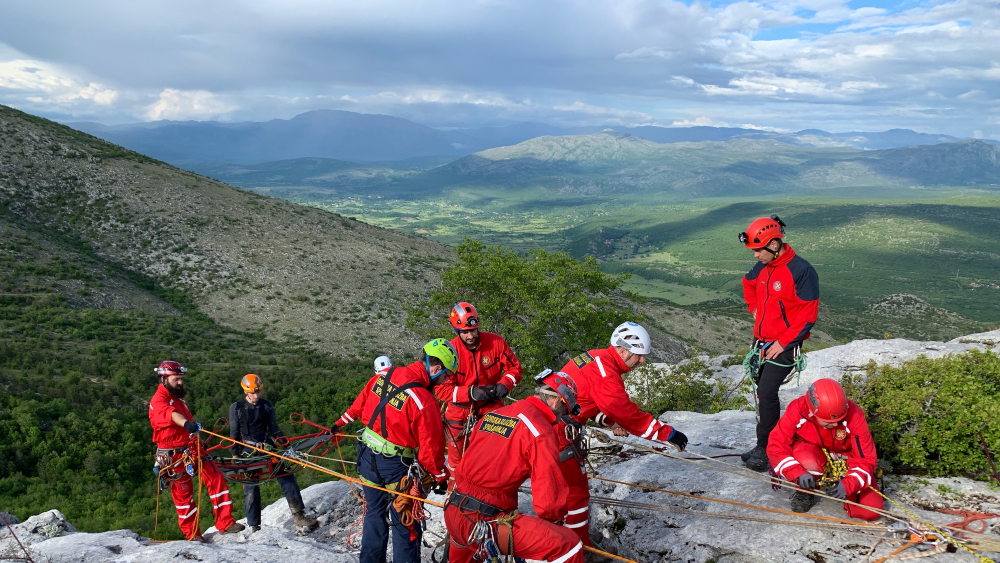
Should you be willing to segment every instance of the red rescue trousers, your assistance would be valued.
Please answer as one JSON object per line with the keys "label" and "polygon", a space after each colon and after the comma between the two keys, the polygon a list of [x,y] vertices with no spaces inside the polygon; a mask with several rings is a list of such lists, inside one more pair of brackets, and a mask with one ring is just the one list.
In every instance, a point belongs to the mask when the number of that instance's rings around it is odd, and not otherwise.
{"label": "red rescue trousers", "polygon": [[[556,563],[583,563],[584,559],[583,545],[571,530],[539,518],[520,514],[513,520],[513,533],[514,557]],[[461,511],[457,506],[447,505],[444,514],[446,527],[450,535],[449,563],[471,563],[479,545],[468,545],[468,539],[477,521],[488,519],[476,512]],[[501,548],[506,551],[506,545]]]}
{"label": "red rescue trousers", "polygon": [[[792,455],[802,466],[806,470],[818,477],[823,474],[827,459],[821,448],[814,444],[803,441],[795,441],[792,446]],[[873,484],[856,493],[848,495],[848,500],[880,510],[884,505],[884,499],[877,491],[877,485]],[[881,515],[858,506],[844,503],[844,507],[850,517],[871,521],[878,519]]]}
{"label": "red rescue trousers", "polygon": [[587,476],[576,457],[560,463],[560,468],[568,485],[567,510],[568,510],[564,526],[574,532],[586,546],[593,546],[589,533],[589,482]]}
{"label": "red rescue trousers", "polygon": [[[222,474],[210,458],[205,458],[202,463],[201,470],[201,481],[206,486],[208,494],[201,499],[202,506],[212,505],[216,528],[221,532],[229,528],[234,522],[232,515],[232,503],[227,485]],[[198,501],[195,489],[196,478],[186,477],[171,483],[171,495],[177,511],[179,528],[189,541],[200,533],[198,518]],[[174,461],[178,460],[184,455],[177,452],[174,456]],[[179,471],[185,471],[182,466]]]}
{"label": "red rescue trousers", "polygon": [[448,474],[448,490],[454,489],[455,480],[454,473],[460,462],[465,450],[469,444],[469,433],[465,432],[465,422],[445,419],[444,426],[447,449],[447,453],[445,467]]}

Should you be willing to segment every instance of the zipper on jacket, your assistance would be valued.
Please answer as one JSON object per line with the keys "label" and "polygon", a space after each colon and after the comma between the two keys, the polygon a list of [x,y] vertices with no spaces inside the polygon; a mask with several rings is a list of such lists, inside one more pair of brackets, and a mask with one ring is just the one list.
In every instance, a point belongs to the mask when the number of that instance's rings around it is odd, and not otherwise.
{"label": "zipper on jacket", "polygon": [[790,328],[790,324],[787,317],[784,306],[783,301],[779,300],[778,302],[782,317],[783,320],[786,326],[786,328]]}
{"label": "zipper on jacket", "polygon": [[773,273],[774,269],[773,267],[769,268],[768,277],[766,283],[767,288],[766,290],[767,292],[764,303],[760,307],[760,317],[758,320],[758,325],[757,332],[761,334],[761,340],[765,340],[763,336],[762,331],[763,322],[766,311],[766,304],[769,299],[770,295],[770,279]]}
{"label": "zipper on jacket", "polygon": [[861,447],[859,435],[855,434],[855,439],[857,447],[857,453],[861,458],[865,458],[863,451]]}

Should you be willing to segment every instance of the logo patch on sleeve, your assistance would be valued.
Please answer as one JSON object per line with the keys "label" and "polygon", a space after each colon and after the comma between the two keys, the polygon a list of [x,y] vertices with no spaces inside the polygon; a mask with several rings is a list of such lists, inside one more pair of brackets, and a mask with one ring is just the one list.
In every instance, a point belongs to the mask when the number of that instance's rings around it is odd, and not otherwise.
{"label": "logo patch on sleeve", "polygon": [[594,361],[594,359],[589,352],[585,352],[573,358],[572,360],[578,369],[582,369],[586,365]]}
{"label": "logo patch on sleeve", "polygon": [[388,392],[392,396],[389,400],[387,404],[396,410],[401,411],[405,402],[410,396],[404,391],[398,391],[398,387],[390,381],[386,381],[385,376],[380,376],[376,381],[372,388],[372,392],[380,398],[384,398],[384,393]]}
{"label": "logo patch on sleeve", "polygon": [[496,434],[509,439],[514,429],[521,421],[517,418],[503,416],[492,413],[488,413],[484,416],[480,426],[480,430],[486,432]]}
{"label": "logo patch on sleeve", "polygon": [[847,432],[845,429],[841,428],[836,430],[835,435],[835,439],[840,441],[848,439],[847,438]]}

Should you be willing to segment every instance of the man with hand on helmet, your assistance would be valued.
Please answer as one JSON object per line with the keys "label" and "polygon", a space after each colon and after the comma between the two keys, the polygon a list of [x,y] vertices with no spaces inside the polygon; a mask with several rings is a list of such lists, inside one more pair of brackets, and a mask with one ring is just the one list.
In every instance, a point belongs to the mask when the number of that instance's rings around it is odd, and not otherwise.
{"label": "man with hand on helmet", "polygon": [[[448,499],[443,516],[450,538],[449,563],[470,563],[478,553],[490,553],[493,549],[516,558],[563,563],[583,563],[583,545],[575,534],[560,524],[566,515],[567,486],[558,464],[559,451],[558,440],[554,427],[560,417],[577,410],[575,384],[567,375],[547,369],[536,376],[536,395],[485,414],[475,427],[464,460],[455,473],[455,488]],[[516,513],[519,488],[528,478],[531,482],[534,516]],[[481,543],[470,543],[476,526],[489,528]]]}
{"label": "man with hand on helmet", "polygon": [[[835,380],[824,378],[812,384],[806,394],[792,401],[770,435],[767,454],[776,473],[799,487],[790,500],[792,511],[806,513],[820,498],[803,490],[831,487],[825,493],[841,500],[848,500],[879,510],[883,508],[883,498],[879,493],[874,478],[877,466],[877,453],[864,413],[856,403],[847,399],[844,390]],[[879,513],[845,502],[844,507],[850,517],[871,521],[880,517]]]}
{"label": "man with hand on helmet", "polygon": [[[358,418],[365,425],[358,443],[358,471],[363,481],[382,487],[394,488],[412,469],[423,473],[420,480],[435,488],[445,483],[444,452],[444,434],[436,401],[430,389],[457,368],[456,349],[445,339],[435,339],[424,345],[422,359],[405,367],[389,367],[384,374],[376,374],[366,385],[350,408],[334,425],[339,428]],[[394,557],[396,563],[419,563],[422,532],[419,522],[409,528],[401,523],[400,515],[392,505],[393,494],[366,486],[364,492],[366,507],[364,515],[360,563],[379,563],[385,561],[391,523]]]}
{"label": "man with hand on helmet", "polygon": [[[278,426],[273,403],[261,397],[262,387],[262,379],[257,374],[247,374],[240,382],[246,398],[231,404],[229,411],[230,435],[234,440],[252,445],[259,448],[274,447],[276,441],[288,443],[284,440],[284,434]],[[314,519],[305,515],[305,508],[295,474],[282,474],[276,478],[286,498],[295,525],[307,533],[315,529],[319,523]],[[261,508],[259,487],[257,483],[244,484],[244,507],[248,525],[252,531],[259,531],[261,521]],[[234,443],[231,449],[234,457],[249,457],[265,455],[255,450]]]}
{"label": "man with hand on helmet", "polygon": [[[686,435],[640,409],[629,397],[622,375],[643,363],[651,348],[651,341],[648,332],[636,322],[624,322],[613,331],[608,348],[591,350],[574,358],[561,369],[572,378],[579,391],[577,400],[582,412],[572,418],[582,425],[592,418],[601,426],[608,427],[647,439],[671,444],[682,451],[689,443]],[[561,466],[569,486],[569,513],[565,525],[575,531],[586,545],[591,545],[589,534],[589,484],[583,468],[583,460],[574,457],[562,462]],[[560,449],[570,447],[570,440],[561,434]]]}
{"label": "man with hand on helmet", "polygon": [[444,415],[448,453],[446,461],[449,472],[455,471],[469,442],[471,428],[483,414],[503,407],[503,400],[520,381],[523,372],[518,359],[503,338],[496,334],[480,330],[480,319],[474,306],[466,302],[457,302],[451,311],[449,321],[457,336],[450,341],[458,352],[458,367],[454,375],[448,378],[435,388],[435,395],[447,405]]}
{"label": "man with hand on helmet", "polygon": [[779,388],[792,369],[803,341],[808,338],[818,316],[819,300],[818,278],[815,269],[783,241],[785,224],[776,216],[754,220],[745,232],[739,234],[739,240],[749,249],[753,250],[757,263],[743,279],[743,292],[748,308],[754,319],[754,349],[759,351],[760,368],[755,376],[759,408],[759,420],[756,431],[756,447],[741,456],[747,467],[756,471],[765,471],[768,466],[767,453],[768,437],[778,420],[780,412]]}
{"label": "man with hand on helmet", "polygon": [[187,404],[183,399],[186,394],[183,380],[187,370],[176,361],[164,361],[154,370],[161,381],[149,405],[149,418],[153,430],[152,441],[157,444],[156,465],[158,475],[170,483],[171,495],[177,511],[180,530],[189,541],[204,542],[200,530],[197,504],[193,502],[194,482],[199,466],[198,455],[202,455],[200,479],[207,489],[215,518],[216,527],[222,534],[237,533],[246,527],[233,521],[230,495],[224,478],[198,437],[202,426],[193,420],[193,416]]}

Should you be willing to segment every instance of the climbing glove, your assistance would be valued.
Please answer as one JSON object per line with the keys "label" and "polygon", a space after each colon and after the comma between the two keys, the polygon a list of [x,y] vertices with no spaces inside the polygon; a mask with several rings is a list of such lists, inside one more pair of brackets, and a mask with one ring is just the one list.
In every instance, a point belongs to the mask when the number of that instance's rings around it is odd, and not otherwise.
{"label": "climbing glove", "polygon": [[688,439],[686,435],[682,432],[678,430],[674,429],[669,438],[668,437],[668,442],[678,447],[678,449],[682,451],[685,450],[688,443]]}
{"label": "climbing glove", "polygon": [[500,400],[507,396],[509,392],[506,386],[500,383],[497,383],[492,386],[493,388],[493,395],[496,399]]}
{"label": "climbing glove", "polygon": [[184,429],[189,432],[190,436],[193,437],[197,435],[200,431],[202,427],[200,423],[194,421],[188,420],[183,425]]}
{"label": "climbing glove", "polygon": [[827,491],[828,495],[840,500],[847,500],[847,495],[845,487],[842,481],[838,481],[838,483],[831,489]]}
{"label": "climbing glove", "polygon": [[807,472],[802,475],[798,477],[797,482],[798,486],[803,489],[812,489],[816,488],[817,483],[815,477],[811,474]]}

